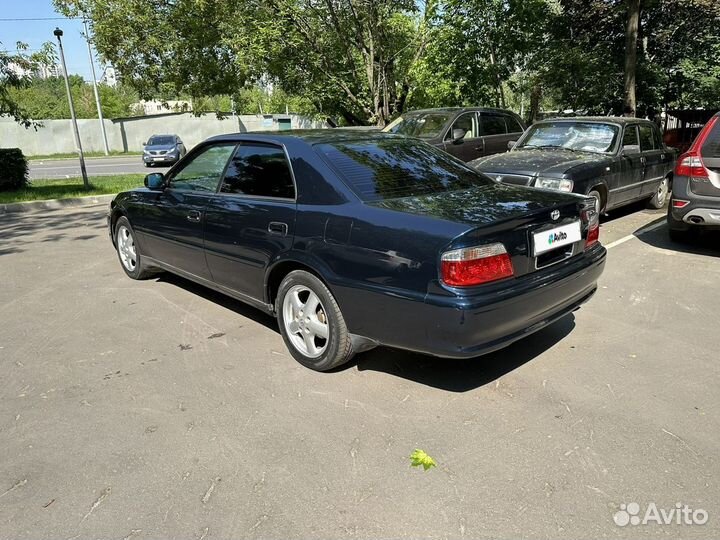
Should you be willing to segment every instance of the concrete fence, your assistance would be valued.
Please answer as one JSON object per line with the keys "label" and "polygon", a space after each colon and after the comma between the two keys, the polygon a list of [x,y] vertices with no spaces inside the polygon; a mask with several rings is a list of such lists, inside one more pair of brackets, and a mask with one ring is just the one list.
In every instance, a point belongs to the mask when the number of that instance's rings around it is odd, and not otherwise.
{"label": "concrete fence", "polygon": [[[297,115],[251,115],[229,116],[219,120],[215,114],[195,116],[190,113],[170,113],[158,115],[104,120],[110,150],[122,152],[141,151],[144,142],[154,134],[178,134],[188,149],[205,139],[218,134],[285,129],[326,128],[324,123]],[[62,153],[76,152],[71,120],[41,120],[42,127],[26,129],[9,119],[0,119],[0,147],[20,148],[26,156]],[[97,119],[81,119],[78,123],[83,150],[87,152],[104,152],[100,123]]]}

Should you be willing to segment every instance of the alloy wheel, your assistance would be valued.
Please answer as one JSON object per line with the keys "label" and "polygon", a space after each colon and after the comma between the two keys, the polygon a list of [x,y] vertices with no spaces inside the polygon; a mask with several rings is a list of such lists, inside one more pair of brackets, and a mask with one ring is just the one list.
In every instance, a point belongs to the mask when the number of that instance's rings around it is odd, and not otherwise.
{"label": "alloy wheel", "polygon": [[137,265],[137,259],[136,250],[132,233],[126,226],[123,225],[118,228],[117,235],[117,248],[122,263],[129,272],[133,272]]}
{"label": "alloy wheel", "polygon": [[296,285],[288,290],[283,301],[283,321],[286,332],[292,345],[301,353],[310,358],[316,358],[323,354],[329,344],[329,322],[324,308],[317,294],[309,288],[303,285]]}

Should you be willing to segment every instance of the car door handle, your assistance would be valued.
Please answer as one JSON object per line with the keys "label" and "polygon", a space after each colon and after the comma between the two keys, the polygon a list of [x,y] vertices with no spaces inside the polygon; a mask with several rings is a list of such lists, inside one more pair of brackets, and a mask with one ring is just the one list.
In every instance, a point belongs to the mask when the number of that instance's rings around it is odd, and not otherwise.
{"label": "car door handle", "polygon": [[268,232],[271,234],[286,236],[288,232],[288,226],[286,223],[278,222],[270,222],[268,226]]}
{"label": "car door handle", "polygon": [[201,220],[202,215],[200,211],[192,210],[194,211],[191,211],[187,214],[186,219],[191,222],[200,222]]}

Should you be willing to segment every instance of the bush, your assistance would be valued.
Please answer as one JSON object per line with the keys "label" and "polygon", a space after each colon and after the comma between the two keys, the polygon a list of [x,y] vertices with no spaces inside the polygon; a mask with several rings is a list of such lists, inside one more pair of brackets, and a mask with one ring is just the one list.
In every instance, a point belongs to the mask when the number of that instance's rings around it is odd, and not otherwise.
{"label": "bush", "polygon": [[27,162],[21,150],[17,148],[0,148],[0,191],[10,191],[22,188],[28,186],[28,167]]}

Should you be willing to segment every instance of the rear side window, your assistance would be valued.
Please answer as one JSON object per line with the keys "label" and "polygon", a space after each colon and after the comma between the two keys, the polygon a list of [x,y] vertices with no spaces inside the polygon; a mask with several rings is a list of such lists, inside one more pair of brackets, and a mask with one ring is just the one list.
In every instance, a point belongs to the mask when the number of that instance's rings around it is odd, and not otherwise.
{"label": "rear side window", "polygon": [[388,138],[382,139],[366,140],[320,144],[315,147],[334,166],[351,188],[363,201],[375,201],[403,197],[415,196],[452,191],[493,184],[492,180],[465,165],[448,154],[420,141]]}
{"label": "rear side window", "polygon": [[242,143],[237,149],[229,164],[220,189],[222,193],[264,197],[294,199],[296,194],[288,162],[282,148],[274,145],[258,143]]}
{"label": "rear side window", "polygon": [[522,133],[524,130],[522,126],[514,117],[505,114],[505,120],[507,127],[507,131],[510,133]]}
{"label": "rear side window", "polygon": [[714,122],[714,126],[710,132],[709,132],[701,150],[701,156],[705,158],[720,159],[720,118]]}
{"label": "rear side window", "polygon": [[641,151],[649,151],[655,149],[655,139],[654,139],[652,127],[646,124],[641,124],[643,125],[638,126],[639,130],[640,141]]}
{"label": "rear side window", "polygon": [[506,134],[507,130],[505,120],[502,115],[492,114],[482,114],[481,116],[482,134],[486,136],[495,135]]}

